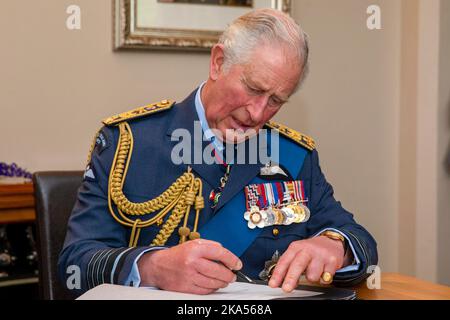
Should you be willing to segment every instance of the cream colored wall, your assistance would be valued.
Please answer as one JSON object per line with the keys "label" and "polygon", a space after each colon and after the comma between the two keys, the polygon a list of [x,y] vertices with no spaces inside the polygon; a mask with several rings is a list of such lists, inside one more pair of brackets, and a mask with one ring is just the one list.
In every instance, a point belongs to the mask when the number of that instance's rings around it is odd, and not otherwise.
{"label": "cream colored wall", "polygon": [[438,188],[437,184],[438,174],[437,162],[438,138],[438,127],[437,123],[438,115],[439,65],[439,9],[440,0],[420,0],[418,20],[419,24],[418,33],[418,66],[417,89],[417,125],[416,129],[417,135],[417,145],[416,154],[417,158],[416,171],[416,199],[410,199],[416,203],[416,231],[415,235],[416,245],[416,274],[423,278],[432,279],[437,279],[437,217],[438,209],[437,200]]}
{"label": "cream colored wall", "polygon": [[323,169],[335,189],[336,197],[353,213],[358,221],[369,229],[378,242],[382,271],[398,271],[398,207],[397,194],[398,182],[397,171],[399,158],[398,151],[398,134],[400,67],[400,1],[377,1],[382,11],[382,30],[371,31],[366,28],[366,9],[373,1],[360,0],[350,1],[309,0],[305,1],[294,1],[294,15],[311,37],[311,73],[305,84],[304,90],[294,97],[291,103],[282,110],[278,118],[289,125],[310,134],[316,139]]}
{"label": "cream colored wall", "polygon": [[[322,166],[343,205],[355,214],[356,219],[369,229],[378,241],[382,271],[398,271],[416,275],[421,256],[414,235],[418,227],[415,199],[418,171],[416,162],[418,97],[414,93],[418,85],[419,5],[420,0],[376,0],[382,11],[382,30],[370,31],[366,28],[366,9],[374,1],[362,0],[295,0],[293,15],[311,36],[311,73],[303,89],[293,97],[276,118],[290,126],[311,135],[317,140]],[[3,42],[0,52],[0,132],[1,138],[0,161],[15,162],[31,170],[82,169],[94,134],[103,117],[164,98],[182,99],[208,75],[208,54],[197,53],[133,51],[112,52],[111,1],[69,0],[43,0],[26,2],[10,1],[3,3],[0,13],[0,35]],[[439,224],[438,237],[448,241],[448,200],[445,187],[449,180],[439,170],[439,214],[433,213]],[[421,263],[438,272],[429,279],[448,283],[449,255],[443,243],[435,249],[439,258]],[[440,48],[441,60],[439,103],[440,116],[446,116],[445,99],[449,99],[448,61],[442,57],[450,51],[447,44]],[[80,5],[82,12],[82,31],[70,31],[65,28],[66,7],[71,4]],[[442,119],[439,144],[448,146],[448,124]],[[448,28],[449,15],[442,13],[441,30]],[[440,34],[443,43],[449,37],[447,31]]]}
{"label": "cream colored wall", "polygon": [[[36,1],[4,1],[0,13],[0,34],[2,41],[0,53],[0,104],[2,121],[0,132],[2,137],[0,159],[7,162],[17,161],[21,166],[34,170],[59,169],[82,169],[94,135],[104,117],[165,98],[182,99],[208,75],[208,54],[188,53],[133,52],[112,52],[112,9],[110,0],[43,0]],[[81,7],[81,31],[66,30],[66,7],[74,3]]]}
{"label": "cream colored wall", "polygon": [[398,197],[399,207],[398,216],[399,226],[399,237],[398,250],[399,270],[404,273],[415,275],[416,269],[416,237],[410,235],[416,234],[416,203],[411,199],[416,199],[416,189],[417,181],[416,172],[417,162],[416,157],[417,147],[416,143],[417,137],[417,97],[418,85],[417,81],[418,73],[418,22],[419,0],[410,0],[402,2],[401,31],[402,35],[401,44],[401,51],[400,68],[401,72],[400,89],[399,144]]}
{"label": "cream colored wall", "polygon": [[437,240],[438,244],[438,248],[437,252],[438,256],[438,280],[443,283],[450,285],[450,253],[449,255],[450,234],[449,230],[450,224],[450,58],[450,1],[443,0],[441,3],[440,14],[441,12],[440,21],[440,57],[439,80],[440,84],[439,91],[439,108],[438,125],[439,129],[438,152],[438,159],[437,163],[439,180],[438,178],[438,215],[437,219],[438,223],[438,235]]}

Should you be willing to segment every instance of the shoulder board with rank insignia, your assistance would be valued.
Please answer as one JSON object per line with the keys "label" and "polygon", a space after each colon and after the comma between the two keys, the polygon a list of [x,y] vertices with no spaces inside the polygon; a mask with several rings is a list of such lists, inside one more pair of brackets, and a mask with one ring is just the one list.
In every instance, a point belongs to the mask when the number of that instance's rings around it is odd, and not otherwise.
{"label": "shoulder board with rank insignia", "polygon": [[169,100],[163,100],[160,102],[151,104],[141,107],[107,118],[102,121],[106,126],[109,126],[117,124],[121,122],[130,120],[142,117],[170,109],[176,102]]}
{"label": "shoulder board with rank insignia", "polygon": [[314,140],[310,137],[296,131],[276,122],[272,121],[267,121],[266,126],[272,129],[274,129],[278,131],[284,136],[291,139],[292,140],[311,151],[315,149],[315,144]]}

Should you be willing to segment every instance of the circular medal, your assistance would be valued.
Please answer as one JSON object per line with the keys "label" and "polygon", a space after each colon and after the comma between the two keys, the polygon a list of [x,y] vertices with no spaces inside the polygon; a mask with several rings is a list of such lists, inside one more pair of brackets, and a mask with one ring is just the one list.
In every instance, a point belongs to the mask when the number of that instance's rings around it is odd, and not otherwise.
{"label": "circular medal", "polygon": [[244,219],[248,221],[248,226],[250,229],[254,229],[257,227],[262,229],[265,225],[265,219],[267,218],[267,214],[264,210],[260,210],[258,206],[251,206],[250,211],[246,211],[244,214]]}
{"label": "circular medal", "polygon": [[262,218],[261,214],[258,210],[257,212],[252,212],[250,215],[250,221],[256,225],[261,222]]}
{"label": "circular medal", "polygon": [[281,225],[284,219],[284,216],[281,209],[277,208],[273,208],[275,209],[273,210],[275,215],[275,223],[273,224],[277,225]]}
{"label": "circular medal", "polygon": [[309,208],[306,205],[302,204],[298,204],[300,205],[298,206],[304,210],[304,217],[301,222],[304,223],[308,221],[310,217],[310,212]]}
{"label": "circular medal", "polygon": [[275,224],[276,219],[276,215],[273,208],[271,207],[270,207],[265,210],[266,212],[265,226],[271,226]]}
{"label": "circular medal", "polygon": [[288,206],[282,209],[283,214],[284,212],[284,217],[283,224],[285,225],[289,225],[293,223],[295,219],[295,213],[293,209]]}
{"label": "circular medal", "polygon": [[305,210],[297,204],[291,204],[287,207],[289,207],[294,211],[294,215],[293,222],[296,223],[300,223],[304,221],[305,219],[306,213],[305,215]]}

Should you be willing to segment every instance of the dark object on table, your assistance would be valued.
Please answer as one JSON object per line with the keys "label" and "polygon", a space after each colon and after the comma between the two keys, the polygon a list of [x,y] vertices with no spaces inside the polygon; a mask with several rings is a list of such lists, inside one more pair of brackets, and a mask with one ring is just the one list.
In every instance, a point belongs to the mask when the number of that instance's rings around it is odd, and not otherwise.
{"label": "dark object on table", "polygon": [[0,229],[0,279],[2,279],[6,278],[10,275],[11,269],[13,266],[16,259],[16,257],[12,255],[11,254],[11,245],[8,238],[7,233],[6,226],[1,226]]}

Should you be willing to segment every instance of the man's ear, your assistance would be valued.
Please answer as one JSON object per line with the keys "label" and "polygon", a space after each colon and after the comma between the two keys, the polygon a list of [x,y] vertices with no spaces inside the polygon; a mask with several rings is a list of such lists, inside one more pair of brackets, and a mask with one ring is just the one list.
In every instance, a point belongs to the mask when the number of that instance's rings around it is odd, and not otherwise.
{"label": "man's ear", "polygon": [[210,71],[209,73],[210,79],[214,81],[217,80],[223,69],[224,59],[224,46],[221,44],[217,44],[215,45],[214,45],[211,51],[210,67]]}

